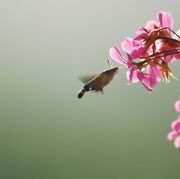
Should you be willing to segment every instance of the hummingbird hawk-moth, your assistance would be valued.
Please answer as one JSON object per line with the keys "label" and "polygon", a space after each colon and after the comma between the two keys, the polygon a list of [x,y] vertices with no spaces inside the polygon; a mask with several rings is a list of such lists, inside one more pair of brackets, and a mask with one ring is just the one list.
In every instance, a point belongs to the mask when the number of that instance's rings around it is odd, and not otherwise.
{"label": "hummingbird hawk-moth", "polygon": [[103,92],[103,88],[111,82],[117,73],[118,73],[119,69],[118,67],[113,68],[112,65],[108,59],[108,62],[111,68],[106,70],[101,73],[97,75],[85,76],[80,78],[83,83],[85,83],[85,84],[82,89],[78,92],[78,98],[82,98],[85,92],[93,91],[98,92],[104,93]]}

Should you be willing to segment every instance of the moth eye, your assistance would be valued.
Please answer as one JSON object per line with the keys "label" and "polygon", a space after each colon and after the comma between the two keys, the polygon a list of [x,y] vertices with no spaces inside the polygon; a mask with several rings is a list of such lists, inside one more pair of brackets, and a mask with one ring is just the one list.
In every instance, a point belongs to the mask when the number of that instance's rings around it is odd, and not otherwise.
{"label": "moth eye", "polygon": [[91,87],[89,87],[89,91],[90,91],[94,88]]}

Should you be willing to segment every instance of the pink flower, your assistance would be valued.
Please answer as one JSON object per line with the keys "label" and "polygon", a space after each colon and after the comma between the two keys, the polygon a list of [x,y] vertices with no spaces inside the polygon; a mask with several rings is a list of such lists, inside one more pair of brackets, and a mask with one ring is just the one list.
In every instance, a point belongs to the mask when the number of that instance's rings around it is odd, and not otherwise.
{"label": "pink flower", "polygon": [[[173,19],[171,14],[166,12],[159,12],[157,16],[158,16],[159,23],[154,21],[148,21],[145,28],[142,27],[138,29],[137,34],[137,35],[134,39],[128,38],[123,42],[122,43],[122,48],[125,52],[129,54],[132,59],[141,58],[146,55],[148,51],[152,51],[153,53],[171,50],[176,50],[180,49],[180,43],[175,40],[180,40],[180,39],[177,35],[173,35],[172,33]],[[164,59],[168,64],[173,58],[177,59],[180,59],[180,55],[178,55],[179,53],[170,55],[164,57]]]}
{"label": "pink flower", "polygon": [[156,73],[156,69],[150,68],[152,69],[148,71],[153,73],[151,74],[146,74],[142,72],[141,65],[139,68],[138,65],[136,63],[130,60],[128,60],[124,57],[123,56],[118,46],[113,46],[115,47],[111,48],[109,52],[112,59],[113,59],[119,63],[127,66],[130,70],[127,74],[127,78],[129,79],[129,83],[135,83],[139,81],[140,81],[147,90],[151,92],[156,85],[157,83],[156,79],[153,74],[154,73]]}
{"label": "pink flower", "polygon": [[[168,29],[164,29],[162,32],[162,35],[164,32],[164,35],[171,38],[175,39],[178,37],[174,34],[171,33],[173,32],[169,29],[172,29],[173,25],[173,18],[171,14],[166,12],[159,12],[158,14],[158,18],[160,25],[160,27],[168,27]],[[164,41],[162,44],[162,48],[165,48],[162,50],[169,50],[176,49],[180,49],[180,47],[177,43],[177,45],[175,45],[175,42],[171,41],[171,42],[165,45]],[[165,61],[168,63],[174,58],[178,60],[180,59],[180,56],[175,54],[176,55],[170,55],[166,57],[165,56]],[[178,40],[180,40],[179,38]]]}
{"label": "pink flower", "polygon": [[180,119],[176,119],[178,120],[173,121],[171,125],[172,131],[168,134],[167,138],[169,139],[167,140],[174,140],[174,144],[176,148],[180,148]]}
{"label": "pink flower", "polygon": [[176,132],[178,135],[180,132],[180,119],[176,119],[178,120],[173,121],[171,125],[172,130]]}
{"label": "pink flower", "polygon": [[148,91],[152,91],[156,86],[159,81],[163,78],[167,82],[169,82],[169,75],[175,78],[168,66],[168,62],[169,64],[173,58],[180,59],[180,37],[172,31],[173,19],[170,13],[164,12],[159,12],[158,17],[159,23],[154,21],[148,21],[145,28],[143,27],[139,28],[137,32],[137,36],[133,39],[128,37],[122,43],[122,48],[128,56],[128,60],[123,56],[118,46],[114,46],[114,47],[110,49],[110,55],[113,59],[119,63],[128,67],[130,71],[126,74],[130,84],[131,83],[137,83],[139,80]]}
{"label": "pink flower", "polygon": [[175,108],[177,112],[180,112],[180,101],[177,101],[175,104]]}
{"label": "pink flower", "polygon": [[174,144],[176,148],[180,148],[180,136],[179,136],[175,139]]}
{"label": "pink flower", "polygon": [[[167,138],[169,139],[167,140],[174,140],[174,144],[176,148],[180,148],[180,116],[177,120],[173,121],[171,125],[172,131],[168,134]],[[177,112],[180,112],[180,101],[176,101],[175,104],[175,108]]]}

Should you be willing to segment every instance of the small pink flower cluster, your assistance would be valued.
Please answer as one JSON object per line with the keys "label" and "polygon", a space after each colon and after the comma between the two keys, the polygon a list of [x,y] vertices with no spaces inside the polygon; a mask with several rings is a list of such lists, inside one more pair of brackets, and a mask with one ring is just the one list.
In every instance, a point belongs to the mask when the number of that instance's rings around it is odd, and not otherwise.
{"label": "small pink flower cluster", "polygon": [[112,59],[123,65],[127,66],[130,70],[127,72],[127,76],[129,83],[135,83],[140,81],[147,90],[151,92],[156,86],[159,81],[161,81],[161,78],[167,82],[169,82],[168,76],[170,75],[175,78],[173,74],[169,68],[168,65],[173,59],[180,60],[180,36],[172,30],[173,19],[170,13],[164,12],[159,12],[157,16],[159,22],[153,21],[147,21],[146,27],[142,27],[137,30],[137,36],[134,38],[127,38],[121,45],[123,50],[127,55],[127,59],[123,56],[118,46],[112,47],[109,52]]}
{"label": "small pink flower cluster", "polygon": [[[168,135],[168,137],[167,135],[168,140],[174,140],[174,144],[176,148],[180,148],[180,117],[178,117],[178,119],[172,122],[171,126],[172,130]],[[180,112],[180,101],[177,101],[175,104],[175,108],[177,112]]]}

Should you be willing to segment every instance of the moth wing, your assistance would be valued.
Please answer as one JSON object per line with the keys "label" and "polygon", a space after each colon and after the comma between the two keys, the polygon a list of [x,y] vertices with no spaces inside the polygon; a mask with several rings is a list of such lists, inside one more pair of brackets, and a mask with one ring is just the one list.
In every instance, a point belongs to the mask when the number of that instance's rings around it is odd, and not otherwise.
{"label": "moth wing", "polygon": [[81,75],[83,76],[79,76],[79,80],[83,82],[85,84],[97,76],[98,75]]}

